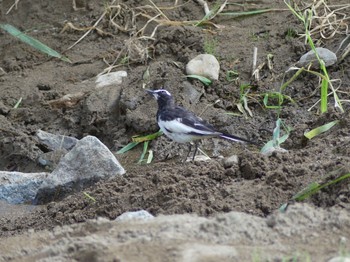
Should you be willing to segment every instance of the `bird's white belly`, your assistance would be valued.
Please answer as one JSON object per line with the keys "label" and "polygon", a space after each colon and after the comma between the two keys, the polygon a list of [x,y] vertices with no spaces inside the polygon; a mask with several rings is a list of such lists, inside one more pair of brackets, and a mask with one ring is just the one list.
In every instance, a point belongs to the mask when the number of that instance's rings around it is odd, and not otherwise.
{"label": "bird's white belly", "polygon": [[[186,130],[190,128],[183,128],[184,125],[180,123],[180,125],[176,122],[172,122],[175,124],[173,126],[172,123],[168,123],[173,121],[170,121],[166,122],[162,122],[158,122],[158,124],[163,133],[168,137],[174,141],[180,143],[184,143],[203,138],[202,136],[197,136],[189,134],[187,133],[191,131],[192,130]],[[165,127],[165,123],[166,123],[167,128]]]}

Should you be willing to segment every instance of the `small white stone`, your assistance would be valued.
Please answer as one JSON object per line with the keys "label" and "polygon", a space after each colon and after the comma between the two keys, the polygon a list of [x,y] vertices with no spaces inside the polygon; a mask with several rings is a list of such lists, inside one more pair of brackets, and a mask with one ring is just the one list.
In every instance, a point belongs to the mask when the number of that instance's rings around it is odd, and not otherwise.
{"label": "small white stone", "polygon": [[186,66],[186,73],[189,75],[197,75],[202,76],[208,78],[212,80],[218,80],[220,67],[218,60],[213,55],[207,54],[200,54],[191,60]]}
{"label": "small white stone", "polygon": [[269,156],[273,155],[271,154],[275,152],[280,153],[286,153],[289,151],[285,149],[278,146],[279,147],[271,147],[263,152],[260,152],[264,155]]}
{"label": "small white stone", "polygon": [[236,155],[232,155],[232,156],[225,158],[223,163],[224,167],[225,168],[229,168],[233,166],[233,165],[237,165],[238,163],[238,156]]}
{"label": "small white stone", "polygon": [[154,216],[148,212],[144,210],[140,210],[138,211],[126,212],[122,214],[115,219],[117,221],[122,221],[139,220],[147,220],[153,218],[154,218]]}
{"label": "small white stone", "polygon": [[124,77],[127,77],[127,72],[125,71],[116,71],[118,72],[114,72],[98,76],[95,82],[96,82],[96,88],[99,88],[111,85],[117,85],[121,84]]}
{"label": "small white stone", "polygon": [[349,257],[345,257],[339,256],[341,257],[335,257],[327,261],[330,262],[350,262],[350,258]]}
{"label": "small white stone", "polygon": [[[196,155],[194,159],[195,162],[206,161],[212,160],[211,159],[211,158],[205,155]],[[187,158],[186,161],[187,162],[192,162],[193,157],[191,156]]]}

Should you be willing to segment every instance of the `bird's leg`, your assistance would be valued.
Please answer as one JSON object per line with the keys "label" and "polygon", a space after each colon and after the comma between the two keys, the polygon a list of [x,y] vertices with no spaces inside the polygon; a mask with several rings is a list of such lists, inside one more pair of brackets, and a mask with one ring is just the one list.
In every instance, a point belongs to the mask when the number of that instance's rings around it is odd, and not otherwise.
{"label": "bird's leg", "polygon": [[164,161],[168,159],[170,155],[169,150],[173,145],[174,143],[174,141],[171,141],[171,142],[167,144],[164,148],[165,150],[163,151],[168,152],[162,161]]}
{"label": "bird's leg", "polygon": [[186,157],[183,162],[187,162],[186,161],[189,156],[192,149],[192,145],[190,141],[189,145],[188,149],[189,149],[187,154]]}
{"label": "bird's leg", "polygon": [[192,159],[192,161],[194,161],[198,148],[198,141],[195,141],[194,144],[195,144],[195,148],[194,153]]}

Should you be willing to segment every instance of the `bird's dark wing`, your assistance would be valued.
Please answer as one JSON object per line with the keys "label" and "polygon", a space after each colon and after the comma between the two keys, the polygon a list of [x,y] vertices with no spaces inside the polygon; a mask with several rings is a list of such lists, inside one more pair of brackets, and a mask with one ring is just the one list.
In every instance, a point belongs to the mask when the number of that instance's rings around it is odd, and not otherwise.
{"label": "bird's dark wing", "polygon": [[186,127],[187,133],[197,135],[217,135],[222,134],[216,131],[215,131],[214,127],[208,123],[204,120],[192,113],[192,112],[188,111],[182,107],[178,106],[176,106],[176,107],[161,115],[166,116],[164,117],[161,116],[161,120],[165,121],[169,121],[176,120],[185,126],[189,128],[187,129]]}

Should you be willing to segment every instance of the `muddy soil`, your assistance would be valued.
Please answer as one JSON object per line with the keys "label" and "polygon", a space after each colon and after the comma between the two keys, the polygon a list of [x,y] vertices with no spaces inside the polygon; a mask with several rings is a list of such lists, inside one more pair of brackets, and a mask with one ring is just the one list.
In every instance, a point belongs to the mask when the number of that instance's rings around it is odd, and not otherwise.
{"label": "muddy soil", "polygon": [[[319,83],[317,77],[304,73],[284,90],[294,101],[285,99],[281,111],[263,107],[264,94],[278,90],[282,82],[294,74],[283,74],[292,65],[309,49],[304,40],[290,33],[294,30],[302,32],[303,27],[281,1],[265,0],[253,5],[249,2],[244,6],[229,5],[227,10],[236,11],[273,7],[281,10],[235,19],[220,15],[213,21],[217,27],[209,23],[201,27],[173,24],[158,27],[153,40],[137,39],[134,34],[146,24],[147,19],[141,16],[136,19],[135,28],[130,25],[132,10],[155,16],[156,12],[149,2],[136,0],[122,1],[120,14],[115,18],[121,27],[117,30],[109,20],[109,11],[93,31],[75,46],[67,50],[84,32],[71,29],[62,30],[69,21],[78,28],[89,28],[101,17],[106,7],[102,1],[76,1],[77,8],[73,8],[72,1],[20,1],[16,7],[6,14],[14,1],[0,1],[0,22],[11,24],[69,57],[72,63],[49,58],[0,30],[0,169],[8,171],[35,172],[52,170],[59,159],[53,159],[53,166],[41,166],[37,158],[50,153],[38,143],[35,133],[39,129],[52,133],[73,136],[79,139],[87,135],[95,135],[114,152],[130,142],[131,136],[151,133],[158,130],[155,118],[157,103],[142,90],[143,82],[150,89],[166,88],[173,94],[177,102],[205,118],[220,130],[253,140],[263,144],[270,140],[278,116],[293,130],[283,146],[288,152],[276,152],[269,156],[261,155],[259,146],[247,146],[214,139],[203,141],[200,148],[213,159],[206,161],[180,163],[188,147],[169,142],[164,136],[151,142],[150,146],[154,153],[154,161],[148,165],[136,164],[143,147],[138,147],[122,155],[115,155],[127,171],[126,175],[97,183],[85,191],[97,201],[92,201],[81,192],[42,206],[0,204],[0,235],[8,254],[0,253],[5,261],[31,253],[30,261],[36,261],[35,253],[45,241],[65,242],[65,233],[57,233],[77,230],[77,235],[88,236],[91,231],[89,224],[76,224],[100,217],[113,220],[123,212],[144,209],[156,216],[169,215],[184,215],[155,220],[145,237],[140,225],[129,224],[133,242],[147,241],[147,245],[139,245],[139,250],[151,246],[162,224],[170,239],[174,227],[181,227],[181,218],[196,226],[206,219],[217,219],[221,216],[243,212],[244,218],[253,224],[275,213],[279,207],[312,182],[324,182],[350,172],[350,138],[349,105],[344,103],[344,114],[334,108],[334,99],[329,95],[329,111],[323,115],[319,113]],[[297,225],[306,212],[314,212],[315,220],[330,216],[330,222],[317,229],[311,225],[316,222],[309,219],[310,227],[289,235],[288,241],[282,241],[277,247],[259,249],[263,258],[276,259],[303,252],[323,261],[337,255],[340,249],[350,252],[349,234],[332,213],[341,212],[344,217],[350,213],[350,185],[347,180],[326,188],[309,198],[301,212],[290,212],[296,219],[286,225],[290,228]],[[185,64],[197,54],[212,52],[220,62],[220,78],[208,87],[195,80],[185,79]],[[153,1],[163,12],[161,18],[176,21],[201,20],[204,8],[194,1]],[[121,85],[99,89],[95,89],[95,77],[113,63],[119,66],[112,70],[125,70],[129,75]],[[260,248],[266,242],[254,239],[257,234],[242,234],[242,244],[218,238],[214,243],[228,246],[237,247],[237,259],[249,260],[255,243]],[[349,57],[328,69],[332,79],[341,79],[339,98],[347,100],[350,89]],[[197,234],[189,242],[180,237],[178,242],[154,241],[153,251],[161,257],[169,257],[176,243],[185,252],[187,245],[202,245]],[[60,259],[83,261],[92,253],[96,261],[107,261],[112,257],[99,247],[90,252],[74,252]],[[243,83],[252,85],[247,102],[253,115],[239,113],[237,106],[240,100],[240,87]],[[337,119],[338,124],[328,131],[309,141],[304,137],[304,132]],[[71,106],[55,105],[51,101],[83,91],[83,96]],[[333,38],[319,40],[319,45],[335,51],[345,36],[337,33]],[[251,78],[253,47],[258,47],[258,63],[261,67],[259,81]],[[143,261],[129,246],[121,249],[120,261]],[[19,252],[14,246],[22,236],[26,240],[28,232],[37,232],[30,246]],[[229,167],[224,165],[224,158],[237,154],[239,162]],[[150,36],[158,23],[152,21],[143,32],[143,36]],[[215,232],[215,226],[201,232],[207,240]],[[174,251],[173,261],[192,260]],[[313,244],[300,245],[300,239],[306,239],[312,234]],[[261,230],[268,243],[277,236]],[[103,236],[108,226],[92,226]],[[234,80],[226,78],[230,70],[238,73]],[[233,219],[226,223],[232,227],[241,222]],[[53,254],[48,251],[39,258],[48,258]],[[149,79],[142,79],[148,67]],[[22,101],[17,109],[13,107],[21,97]],[[268,55],[274,55],[269,67]],[[122,242],[121,232],[116,239]]]}

